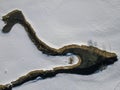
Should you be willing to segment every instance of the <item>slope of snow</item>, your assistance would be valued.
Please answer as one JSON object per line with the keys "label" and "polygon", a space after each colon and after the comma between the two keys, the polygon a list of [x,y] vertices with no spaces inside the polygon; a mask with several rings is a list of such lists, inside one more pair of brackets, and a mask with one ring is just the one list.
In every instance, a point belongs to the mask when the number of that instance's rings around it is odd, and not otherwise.
{"label": "slope of snow", "polygon": [[[120,41],[119,43],[120,37],[120,29],[119,31],[120,25],[120,1],[118,0],[34,0],[36,1],[30,0],[10,0],[12,1],[6,0],[0,0],[0,18],[5,14],[12,10],[17,9],[15,8],[22,10],[29,22],[31,23],[40,39],[44,41],[49,45],[58,48],[64,45],[73,43],[80,44],[87,44],[88,41],[91,40],[96,43],[97,43],[97,47],[108,50],[108,51],[112,51],[116,52],[119,59],[120,55]],[[29,39],[23,27],[19,25],[15,25],[11,32],[7,34],[0,33],[0,84],[7,83],[26,73],[31,70],[36,69],[52,68],[55,65],[67,65],[69,57],[55,57],[43,55],[41,52],[39,52]],[[13,90],[27,90],[25,89],[34,90],[57,90],[89,90],[120,90],[120,84],[119,86],[120,80],[120,60],[114,64],[109,66],[106,70],[92,75],[87,76],[66,74],[58,74],[56,77],[43,80],[36,80],[28,82],[23,85],[19,87],[14,88]],[[0,31],[4,25],[3,21],[0,21]]]}

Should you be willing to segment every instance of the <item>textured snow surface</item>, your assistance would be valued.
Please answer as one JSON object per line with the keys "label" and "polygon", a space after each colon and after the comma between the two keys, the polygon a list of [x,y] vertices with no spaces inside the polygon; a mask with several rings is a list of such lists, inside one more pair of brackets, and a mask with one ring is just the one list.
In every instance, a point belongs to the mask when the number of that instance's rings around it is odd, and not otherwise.
{"label": "textured snow surface", "polygon": [[[107,50],[116,52],[119,59],[120,55],[120,0],[0,0],[0,18],[5,14],[12,10],[17,9],[22,10],[26,17],[29,22],[31,23],[40,39],[46,42],[50,46],[58,48],[72,43],[77,44],[87,44],[88,41],[92,40],[92,42],[96,44],[99,48]],[[18,24],[13,27],[11,32],[7,34],[0,33],[0,84],[4,84],[16,79],[20,76],[25,74],[31,70],[40,69],[50,69],[56,65],[68,65],[68,60],[70,56],[63,57],[55,56],[57,57],[49,56],[45,55],[38,51],[31,41],[29,39],[24,29],[21,25]],[[120,90],[120,60],[114,64],[107,67],[107,69],[95,74],[87,76],[70,74],[58,74],[56,77],[43,80],[38,79],[36,80],[25,83],[25,84],[12,89],[15,90],[70,90]],[[0,20],[0,32],[5,24]]]}

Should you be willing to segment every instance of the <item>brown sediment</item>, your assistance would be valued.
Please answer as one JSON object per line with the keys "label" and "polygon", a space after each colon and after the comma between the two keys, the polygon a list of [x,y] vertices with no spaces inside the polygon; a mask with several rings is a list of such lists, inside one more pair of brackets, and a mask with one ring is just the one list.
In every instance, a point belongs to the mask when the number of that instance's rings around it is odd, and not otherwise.
{"label": "brown sediment", "polygon": [[[22,25],[25,29],[31,41],[34,43],[38,50],[45,54],[54,56],[59,55],[59,56],[68,55],[66,54],[70,53],[77,56],[79,60],[77,63],[78,64],[73,64],[69,66],[65,66],[57,67],[53,68],[53,70],[38,70],[29,72],[27,75],[21,77],[15,81],[11,82],[13,87],[20,85],[30,80],[32,80],[38,77],[39,75],[42,78],[52,77],[59,73],[64,73],[81,74],[88,75],[93,73],[98,70],[102,66],[100,65],[104,65],[106,66],[110,64],[113,64],[116,60],[117,62],[117,55],[114,53],[108,52],[100,49],[96,47],[83,45],[80,46],[80,45],[73,44],[64,46],[62,48],[56,49],[51,47],[38,38],[35,31],[29,23],[28,23],[23,14],[20,10],[15,10],[2,17],[6,25],[3,28],[2,32],[4,33],[8,33],[16,23],[18,23]],[[2,90],[1,88],[0,90]]]}
{"label": "brown sediment", "polygon": [[5,84],[7,85],[0,85],[0,90],[12,90],[12,88],[10,84]]}

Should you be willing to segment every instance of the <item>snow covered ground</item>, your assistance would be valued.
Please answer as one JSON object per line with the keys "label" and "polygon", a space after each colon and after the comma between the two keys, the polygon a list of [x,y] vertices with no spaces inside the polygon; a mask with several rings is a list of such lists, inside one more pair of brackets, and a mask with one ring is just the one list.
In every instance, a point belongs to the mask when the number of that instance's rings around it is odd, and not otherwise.
{"label": "snow covered ground", "polygon": [[[64,45],[73,43],[78,44],[87,44],[91,40],[100,48],[110,51],[116,52],[119,59],[120,55],[120,41],[119,43],[120,37],[120,0],[0,0],[0,18],[5,14],[12,10],[17,9],[21,9],[30,23],[31,23],[40,39],[44,41],[49,45],[58,48]],[[15,25],[10,33],[6,34],[0,33],[0,84],[7,83],[17,78],[22,75],[26,74],[28,71],[38,69],[46,69],[51,68],[55,65],[67,65],[69,56],[67,57],[57,57],[47,56],[38,51],[29,39],[23,27],[19,25]],[[114,64],[109,66],[106,70],[92,75],[87,76],[70,74],[58,74],[56,77],[43,80],[36,80],[28,82],[23,85],[19,87],[14,88],[13,90],[27,90],[25,89],[34,90],[89,90],[120,90],[120,60]],[[0,32],[4,25],[3,21],[0,21]]]}

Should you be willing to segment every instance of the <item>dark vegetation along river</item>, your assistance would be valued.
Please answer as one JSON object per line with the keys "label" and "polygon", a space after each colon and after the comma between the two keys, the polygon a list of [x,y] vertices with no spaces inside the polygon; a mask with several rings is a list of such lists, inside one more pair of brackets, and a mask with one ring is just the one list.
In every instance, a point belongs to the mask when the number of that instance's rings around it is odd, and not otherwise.
{"label": "dark vegetation along river", "polygon": [[[32,71],[25,75],[18,78],[17,80],[10,82],[10,84],[2,85],[0,85],[0,90],[11,90],[13,86],[14,87],[18,86],[28,81],[36,79],[37,77],[41,77],[43,79],[50,77],[54,77],[56,74],[61,73],[69,73],[73,74],[88,75],[92,74],[101,69],[101,68],[114,63],[116,60],[117,62],[117,55],[115,53],[104,51],[106,50],[102,50],[96,47],[83,45],[80,46],[80,45],[73,44],[61,47],[62,48],[56,49],[51,47],[46,44],[37,37],[35,31],[29,23],[28,23],[23,14],[20,10],[15,10],[2,17],[4,19],[2,19],[5,23],[5,25],[2,30],[3,33],[7,33],[10,32],[10,31],[14,25],[18,23],[22,25],[26,31],[30,39],[35,45],[39,51],[40,51],[44,54],[55,56],[65,56],[69,53],[73,54],[71,55],[76,55],[78,58],[78,62],[75,64],[68,66],[63,66],[55,67],[51,70],[38,70]],[[70,60],[71,61],[72,61],[71,57]]]}

